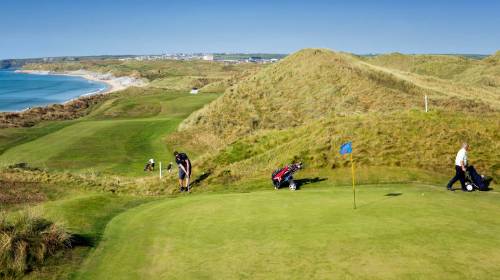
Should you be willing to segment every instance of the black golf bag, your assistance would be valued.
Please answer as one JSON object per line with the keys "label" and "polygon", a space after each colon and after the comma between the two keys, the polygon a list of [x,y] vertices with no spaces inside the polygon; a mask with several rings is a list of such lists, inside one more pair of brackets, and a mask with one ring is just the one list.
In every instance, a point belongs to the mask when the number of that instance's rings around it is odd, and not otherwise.
{"label": "black golf bag", "polygon": [[468,166],[465,173],[467,189],[471,191],[473,190],[488,191],[491,180],[490,178],[480,175],[473,166]]}

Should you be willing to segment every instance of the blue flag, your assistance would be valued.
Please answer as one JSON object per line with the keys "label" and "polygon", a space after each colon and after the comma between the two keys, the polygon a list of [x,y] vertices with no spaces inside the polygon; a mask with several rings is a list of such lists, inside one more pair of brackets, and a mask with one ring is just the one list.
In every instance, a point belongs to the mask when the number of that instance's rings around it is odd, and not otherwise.
{"label": "blue flag", "polygon": [[340,148],[340,154],[343,155],[352,153],[352,142],[348,142],[343,144],[342,144]]}

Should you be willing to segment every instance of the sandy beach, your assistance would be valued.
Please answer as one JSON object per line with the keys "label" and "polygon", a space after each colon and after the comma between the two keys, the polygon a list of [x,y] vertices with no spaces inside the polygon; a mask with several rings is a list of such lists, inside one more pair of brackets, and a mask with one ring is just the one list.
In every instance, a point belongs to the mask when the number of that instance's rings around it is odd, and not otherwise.
{"label": "sandy beach", "polygon": [[148,84],[145,79],[140,79],[132,77],[126,76],[120,77],[116,77],[110,73],[98,73],[85,70],[81,70],[61,72],[57,72],[37,70],[16,70],[16,72],[22,73],[42,75],[59,75],[80,77],[89,80],[104,83],[108,86],[106,89],[102,91],[93,92],[85,94],[84,96],[95,94],[103,94],[123,90],[131,86],[142,87]]}

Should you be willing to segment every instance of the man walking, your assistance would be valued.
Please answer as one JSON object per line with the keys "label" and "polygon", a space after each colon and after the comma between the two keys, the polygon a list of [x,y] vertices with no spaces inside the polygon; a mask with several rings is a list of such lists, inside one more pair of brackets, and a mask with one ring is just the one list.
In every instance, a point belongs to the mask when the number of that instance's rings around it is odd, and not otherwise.
{"label": "man walking", "polygon": [[190,186],[191,166],[192,168],[191,163],[189,159],[185,153],[180,153],[176,151],[174,153],[175,160],[179,168],[179,180],[180,190],[181,192],[186,191],[190,191]]}
{"label": "man walking", "polygon": [[468,191],[466,190],[465,181],[465,173],[467,165],[467,151],[469,150],[469,146],[467,143],[463,143],[461,148],[458,152],[456,156],[455,163],[455,175],[449,182],[447,186],[447,190],[453,191],[452,186],[456,181],[460,181],[462,191]]}

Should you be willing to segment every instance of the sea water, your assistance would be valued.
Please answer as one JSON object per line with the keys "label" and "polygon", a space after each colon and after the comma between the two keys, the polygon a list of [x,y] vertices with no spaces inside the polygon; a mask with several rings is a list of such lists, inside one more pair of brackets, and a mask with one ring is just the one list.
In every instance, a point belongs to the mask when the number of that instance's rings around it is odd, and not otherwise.
{"label": "sea water", "polygon": [[104,83],[87,80],[83,78],[70,76],[45,74],[36,74],[18,73],[12,70],[0,70],[0,112],[10,112],[19,111],[33,107],[65,102],[83,95],[95,93],[103,91],[107,89],[107,85]]}

